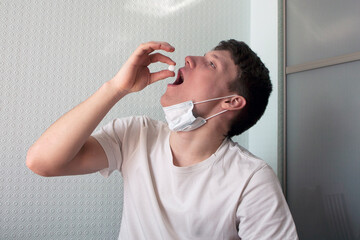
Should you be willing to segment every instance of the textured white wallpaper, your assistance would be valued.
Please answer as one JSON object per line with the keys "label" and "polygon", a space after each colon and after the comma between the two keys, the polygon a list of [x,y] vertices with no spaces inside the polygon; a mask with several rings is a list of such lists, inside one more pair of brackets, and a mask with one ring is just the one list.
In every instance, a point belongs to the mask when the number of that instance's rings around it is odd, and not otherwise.
{"label": "textured white wallpaper", "polygon": [[[120,174],[116,173],[107,179],[96,173],[91,175],[49,178],[44,178],[36,175],[26,168],[25,159],[27,150],[46,128],[60,116],[85,99],[117,72],[130,54],[140,43],[152,40],[168,41],[176,47],[176,51],[170,55],[177,63],[177,67],[182,66],[186,55],[201,55],[213,48],[220,40],[234,38],[249,42],[249,1],[229,0],[220,1],[198,0],[111,0],[101,1],[89,0],[85,1],[11,0],[0,0],[0,135],[0,239],[117,239],[122,214],[122,182]],[[150,86],[142,92],[128,96],[114,107],[101,124],[107,122],[116,117],[145,114],[156,119],[164,119],[159,100],[167,83],[174,80],[170,79]],[[236,139],[247,146],[247,135]],[[151,67],[154,71],[166,67],[160,64]]]}

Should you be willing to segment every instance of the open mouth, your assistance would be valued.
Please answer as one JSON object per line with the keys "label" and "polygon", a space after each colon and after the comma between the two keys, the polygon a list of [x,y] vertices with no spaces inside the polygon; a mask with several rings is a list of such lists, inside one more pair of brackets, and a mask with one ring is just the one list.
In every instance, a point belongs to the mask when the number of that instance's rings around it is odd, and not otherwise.
{"label": "open mouth", "polygon": [[171,84],[173,85],[179,85],[183,83],[184,81],[183,75],[181,71],[179,69],[177,77],[174,83]]}

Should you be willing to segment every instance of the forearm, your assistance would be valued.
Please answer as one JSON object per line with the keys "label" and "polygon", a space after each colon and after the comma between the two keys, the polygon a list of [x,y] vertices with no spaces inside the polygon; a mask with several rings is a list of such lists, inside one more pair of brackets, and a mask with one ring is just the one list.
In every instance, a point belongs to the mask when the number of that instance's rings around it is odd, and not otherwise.
{"label": "forearm", "polygon": [[151,54],[154,50],[161,50],[173,52],[174,48],[166,42],[150,42],[141,45],[137,48],[113,79],[106,83],[89,98],[64,115],[48,128],[29,150],[27,156],[27,166],[35,172],[41,175],[57,175],[95,172],[93,171],[105,166],[106,157],[101,147],[96,141],[89,137],[99,123],[116,103],[129,92],[135,92],[140,91],[150,84],[155,82],[175,75],[172,71],[164,70],[159,72],[151,73],[148,67],[151,63],[160,62],[176,65],[170,58],[159,53]]}
{"label": "forearm", "polygon": [[32,165],[36,164],[42,166],[42,168],[54,168],[64,166],[72,160],[79,151],[96,127],[110,110],[121,98],[125,96],[127,92],[123,91],[120,91],[114,87],[111,81],[109,81],[102,86],[90,97],[57,120],[54,124],[52,124],[30,148],[28,153],[27,164]]}

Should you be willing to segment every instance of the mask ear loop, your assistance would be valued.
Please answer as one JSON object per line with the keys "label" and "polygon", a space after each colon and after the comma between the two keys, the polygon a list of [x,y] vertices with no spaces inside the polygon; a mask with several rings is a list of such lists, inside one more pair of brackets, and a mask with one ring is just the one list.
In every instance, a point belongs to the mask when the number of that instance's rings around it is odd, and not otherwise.
{"label": "mask ear loop", "polygon": [[223,99],[230,97],[236,96],[238,95],[229,95],[229,96],[214,98],[210,99],[197,102],[193,103],[195,106],[195,104],[199,104],[212,101]]}
{"label": "mask ear loop", "polygon": [[[212,101],[217,100],[224,99],[229,97],[238,96],[234,94],[235,95],[231,95],[223,97],[214,98],[202,101],[200,101],[192,104],[196,105],[194,104],[199,104]],[[208,120],[212,118],[228,111],[229,110],[225,110],[221,111],[211,116],[210,116],[204,120]]]}
{"label": "mask ear loop", "polygon": [[220,112],[213,115],[205,119],[206,120],[208,120],[223,113],[227,112],[229,110],[222,110],[224,111],[220,111]]}

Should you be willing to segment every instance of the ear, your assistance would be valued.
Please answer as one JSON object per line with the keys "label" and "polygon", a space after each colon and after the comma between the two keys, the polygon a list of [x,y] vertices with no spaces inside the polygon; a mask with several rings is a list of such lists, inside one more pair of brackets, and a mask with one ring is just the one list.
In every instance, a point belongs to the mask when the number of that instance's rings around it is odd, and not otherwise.
{"label": "ear", "polygon": [[243,97],[238,95],[233,97],[232,97],[229,99],[222,102],[222,108],[228,110],[239,110],[245,107],[246,103],[246,99]]}

